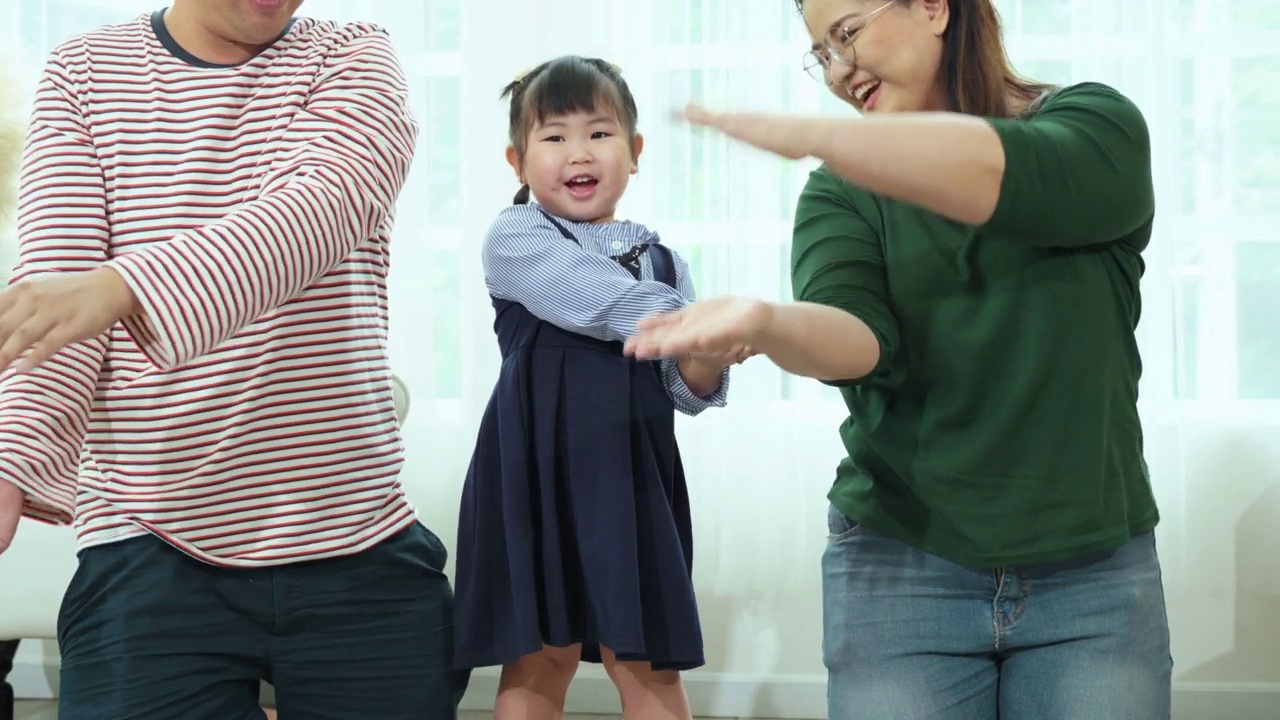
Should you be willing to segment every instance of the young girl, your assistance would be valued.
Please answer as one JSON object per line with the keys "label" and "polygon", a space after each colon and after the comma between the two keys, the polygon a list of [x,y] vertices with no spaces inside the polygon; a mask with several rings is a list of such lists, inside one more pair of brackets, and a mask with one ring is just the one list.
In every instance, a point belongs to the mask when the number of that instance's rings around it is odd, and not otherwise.
{"label": "young girl", "polygon": [[492,225],[482,251],[487,284],[497,315],[495,326],[503,358],[499,380],[485,412],[463,492],[457,548],[455,658],[458,668],[503,665],[494,718],[553,718],[562,713],[566,690],[580,661],[603,662],[620,695],[625,718],[689,718],[689,708],[677,672],[704,664],[702,641],[691,577],[692,550],[688,496],[674,433],[674,409],[692,415],[725,403],[729,365],[740,360],[742,347],[716,357],[698,356],[652,363],[625,358],[621,347],[643,317],[684,307],[695,297],[687,265],[642,224],[615,220],[616,207],[643,150],[634,99],[616,67],[597,59],[565,57],[543,64],[509,84],[502,96],[511,96],[508,159],[523,187]]}

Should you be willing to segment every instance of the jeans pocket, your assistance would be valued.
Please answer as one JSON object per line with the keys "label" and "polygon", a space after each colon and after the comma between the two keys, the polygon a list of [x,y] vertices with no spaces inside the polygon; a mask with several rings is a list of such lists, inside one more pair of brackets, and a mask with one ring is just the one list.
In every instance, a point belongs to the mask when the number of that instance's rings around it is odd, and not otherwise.
{"label": "jeans pocket", "polygon": [[828,511],[828,542],[835,543],[858,535],[863,532],[863,525],[850,518],[832,504]]}

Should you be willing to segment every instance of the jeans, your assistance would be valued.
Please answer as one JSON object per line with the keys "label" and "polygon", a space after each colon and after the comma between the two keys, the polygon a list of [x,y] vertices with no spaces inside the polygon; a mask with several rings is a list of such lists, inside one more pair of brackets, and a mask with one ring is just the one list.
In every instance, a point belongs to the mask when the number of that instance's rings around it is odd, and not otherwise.
{"label": "jeans", "polygon": [[1063,562],[980,570],[963,567],[854,523],[833,507],[829,517],[831,536],[822,561],[824,605],[823,656],[828,672],[828,719],[833,720],[1164,720],[1170,719],[1172,659],[1161,575],[1152,532],[1135,537],[1119,549]]}

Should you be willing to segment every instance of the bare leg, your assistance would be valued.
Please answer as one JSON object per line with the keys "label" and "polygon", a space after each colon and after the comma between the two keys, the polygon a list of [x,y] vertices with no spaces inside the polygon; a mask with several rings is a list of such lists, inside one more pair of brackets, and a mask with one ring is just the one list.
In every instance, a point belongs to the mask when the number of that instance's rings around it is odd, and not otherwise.
{"label": "bare leg", "polygon": [[544,646],[542,650],[525,656],[518,661],[503,668],[493,716],[495,720],[561,720],[564,715],[565,695],[581,659],[581,646],[574,645],[567,648]]}
{"label": "bare leg", "polygon": [[653,670],[648,662],[618,661],[612,652],[606,648],[602,648],[602,656],[607,672],[617,688],[621,699],[624,720],[691,720],[691,710],[678,672],[669,670]]}

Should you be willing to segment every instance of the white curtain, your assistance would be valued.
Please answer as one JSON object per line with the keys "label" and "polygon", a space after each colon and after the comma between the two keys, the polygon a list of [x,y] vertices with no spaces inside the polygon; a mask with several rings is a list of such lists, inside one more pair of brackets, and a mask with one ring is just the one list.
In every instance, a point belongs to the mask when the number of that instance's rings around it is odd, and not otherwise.
{"label": "white curtain", "polygon": [[[1101,80],[1129,94],[1145,111],[1154,141],[1159,216],[1147,263],[1141,336],[1146,368],[1141,392],[1152,474],[1164,519],[1159,531],[1180,683],[1280,683],[1280,464],[1280,19],[1271,0],[1000,0],[1012,57],[1023,72],[1050,82]],[[717,106],[848,114],[800,70],[807,39],[790,0],[490,0],[309,0],[302,11],[319,18],[372,20],[389,27],[413,84],[414,106],[424,129],[415,170],[400,202],[392,287],[394,365],[413,390],[415,413],[405,429],[410,458],[405,477],[426,521],[452,546],[458,495],[479,417],[499,362],[477,252],[488,224],[517,187],[503,159],[507,117],[497,93],[518,71],[560,54],[598,55],[620,64],[637,95],[647,146],[622,213],[649,225],[691,260],[702,296],[729,292],[788,299],[788,247],[794,200],[812,164],[784,162],[672,124],[667,115],[691,98]],[[824,497],[841,451],[834,431],[843,412],[835,392],[754,361],[735,371],[729,409],[681,422],[679,430],[695,507],[696,577],[706,627],[709,667],[691,675],[691,686],[757,688],[755,694],[693,692],[704,710],[800,716],[821,708],[819,555],[825,542]],[[0,11],[0,40],[21,50],[34,72],[48,49],[70,34],[154,9],[157,0],[10,0]],[[788,685],[812,700],[788,704]]]}

